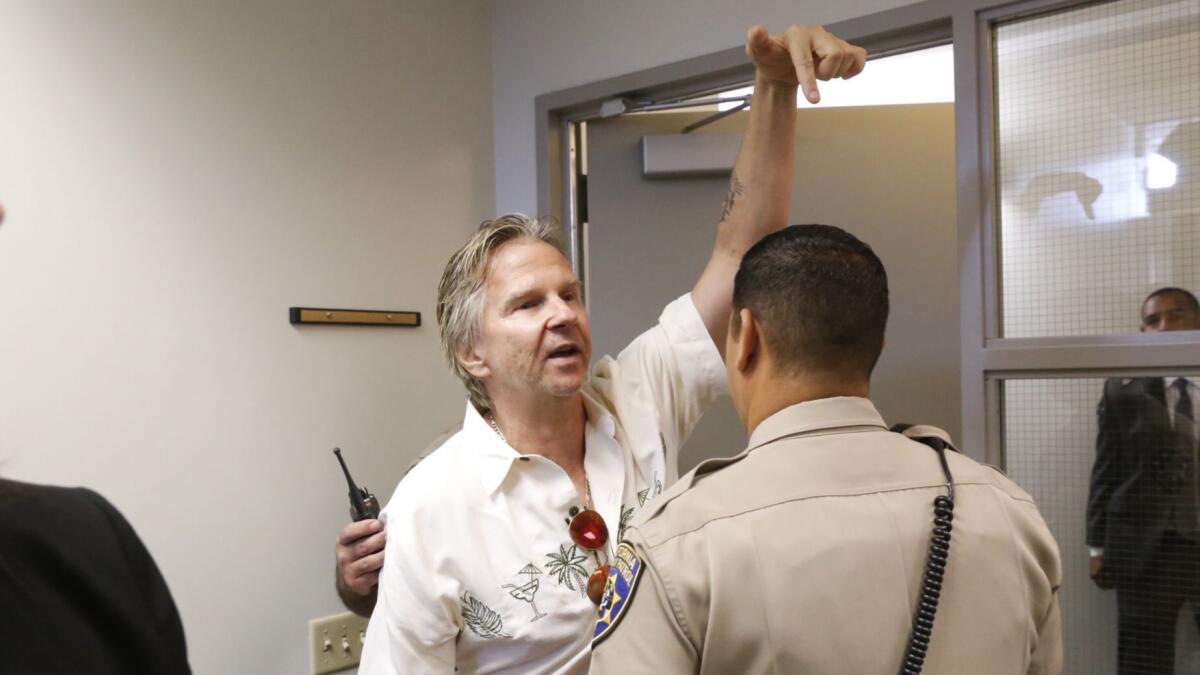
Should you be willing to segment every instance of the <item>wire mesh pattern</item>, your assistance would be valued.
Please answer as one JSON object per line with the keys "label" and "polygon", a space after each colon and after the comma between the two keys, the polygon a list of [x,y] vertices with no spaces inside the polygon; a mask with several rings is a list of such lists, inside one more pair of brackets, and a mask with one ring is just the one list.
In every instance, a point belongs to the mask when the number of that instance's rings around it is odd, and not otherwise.
{"label": "wire mesh pattern", "polygon": [[1200,282],[1200,2],[1185,1],[1119,0],[1001,24],[994,28],[1002,336],[1012,338],[1122,333],[1138,331],[1138,307],[1149,292],[1162,286],[1180,286],[1195,292]]}
{"label": "wire mesh pattern", "polygon": [[[1181,405],[1175,377],[1096,379],[1013,379],[1003,382],[1005,467],[1008,475],[1033,496],[1059,545],[1063,562],[1063,580],[1060,592],[1066,673],[1094,675],[1140,675],[1200,672],[1200,618],[1200,546],[1196,522],[1198,508],[1196,418],[1200,416],[1200,375],[1188,374],[1189,395]],[[1099,583],[1091,578],[1091,546],[1100,549]],[[1190,405],[1191,419],[1181,412]]]}

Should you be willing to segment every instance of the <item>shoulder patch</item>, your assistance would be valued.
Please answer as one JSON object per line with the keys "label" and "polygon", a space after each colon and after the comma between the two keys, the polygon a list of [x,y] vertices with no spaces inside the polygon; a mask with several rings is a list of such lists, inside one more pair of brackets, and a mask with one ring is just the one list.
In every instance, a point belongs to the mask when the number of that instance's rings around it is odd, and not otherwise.
{"label": "shoulder patch", "polygon": [[642,562],[630,544],[621,541],[616,551],[614,563],[610,568],[603,595],[600,604],[592,642],[593,646],[601,641],[614,631],[624,612],[630,604],[642,571]]}

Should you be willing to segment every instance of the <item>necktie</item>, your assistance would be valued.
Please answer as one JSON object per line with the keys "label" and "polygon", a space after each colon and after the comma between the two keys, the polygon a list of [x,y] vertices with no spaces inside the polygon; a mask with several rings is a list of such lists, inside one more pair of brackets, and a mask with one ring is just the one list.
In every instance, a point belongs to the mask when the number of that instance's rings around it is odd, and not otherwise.
{"label": "necktie", "polygon": [[1179,391],[1179,397],[1175,407],[1174,423],[1173,427],[1175,432],[1183,441],[1184,446],[1190,452],[1196,447],[1196,440],[1193,415],[1193,405],[1189,390],[1188,381],[1184,378],[1177,378],[1172,385]]}

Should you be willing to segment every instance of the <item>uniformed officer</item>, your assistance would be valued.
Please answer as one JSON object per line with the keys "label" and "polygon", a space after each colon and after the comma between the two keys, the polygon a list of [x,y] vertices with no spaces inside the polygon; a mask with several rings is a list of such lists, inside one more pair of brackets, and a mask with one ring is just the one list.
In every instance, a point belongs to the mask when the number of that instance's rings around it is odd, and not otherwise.
{"label": "uniformed officer", "polygon": [[[909,648],[934,526],[934,498],[948,496],[948,472],[952,477],[953,501],[940,500],[938,510],[952,509],[951,543],[924,665],[925,673],[1059,673],[1062,659],[1058,590],[1061,572],[1058,548],[1029,495],[1000,473],[955,452],[941,453],[888,428],[868,397],[870,374],[882,348],[888,310],[887,274],[870,247],[839,228],[820,225],[793,226],[763,239],[746,254],[737,275],[725,357],[734,404],[751,435],[748,449],[734,458],[706,461],[634,518],[618,551],[594,633],[592,673],[901,673]],[[907,433],[949,440],[939,429],[916,427]]]}

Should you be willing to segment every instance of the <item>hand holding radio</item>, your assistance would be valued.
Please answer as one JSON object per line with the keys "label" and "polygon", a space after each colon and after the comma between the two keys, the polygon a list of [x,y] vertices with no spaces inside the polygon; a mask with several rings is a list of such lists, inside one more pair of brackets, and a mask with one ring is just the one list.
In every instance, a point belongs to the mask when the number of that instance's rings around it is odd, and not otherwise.
{"label": "hand holding radio", "polygon": [[350,515],[353,522],[344,527],[338,536],[336,547],[336,587],[339,595],[349,609],[363,616],[369,616],[374,607],[380,569],[382,568],[386,535],[383,523],[378,520],[380,510],[377,498],[364,487],[358,487],[352,478],[338,447],[333,452],[337,456],[349,489]]}
{"label": "hand holding radio", "polygon": [[336,550],[337,572],[337,585],[341,596],[349,603],[348,596],[362,598],[372,595],[378,583],[379,572],[383,565],[386,534],[381,521],[373,519],[349,523],[338,535]]}

